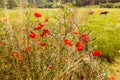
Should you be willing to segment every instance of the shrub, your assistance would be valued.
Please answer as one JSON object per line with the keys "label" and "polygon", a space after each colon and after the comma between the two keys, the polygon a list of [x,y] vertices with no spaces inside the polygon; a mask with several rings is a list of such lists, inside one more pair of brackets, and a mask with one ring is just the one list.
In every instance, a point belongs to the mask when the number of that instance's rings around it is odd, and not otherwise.
{"label": "shrub", "polygon": [[113,3],[108,3],[104,4],[100,3],[99,6],[100,4],[100,8],[113,8]]}
{"label": "shrub", "polygon": [[114,4],[114,8],[120,8],[120,4]]}
{"label": "shrub", "polygon": [[53,3],[51,2],[52,3],[48,2],[50,3],[46,3],[45,8],[52,8],[53,7]]}

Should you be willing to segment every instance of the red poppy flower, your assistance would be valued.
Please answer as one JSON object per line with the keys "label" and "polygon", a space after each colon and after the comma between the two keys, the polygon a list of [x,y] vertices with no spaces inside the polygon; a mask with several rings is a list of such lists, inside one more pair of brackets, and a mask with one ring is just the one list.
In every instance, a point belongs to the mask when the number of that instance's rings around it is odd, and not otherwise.
{"label": "red poppy flower", "polygon": [[12,56],[17,57],[20,55],[17,53],[13,53]]}
{"label": "red poppy flower", "polygon": [[72,46],[73,45],[72,41],[66,39],[65,41],[64,39],[64,44],[67,45]]}
{"label": "red poppy flower", "polygon": [[50,32],[50,30],[48,29],[44,29],[43,32],[43,34],[49,34]]}
{"label": "red poppy flower", "polygon": [[34,30],[38,30],[43,28],[44,26],[44,25],[40,23],[40,24],[35,27]]}
{"label": "red poppy flower", "polygon": [[43,33],[39,35],[42,37],[42,38],[46,36],[47,35]]}
{"label": "red poppy flower", "polygon": [[46,18],[45,17],[44,22],[48,22],[48,18]]}
{"label": "red poppy flower", "polygon": [[5,42],[1,42],[0,44],[1,46],[5,46],[7,44]]}
{"label": "red poppy flower", "polygon": [[76,45],[76,47],[83,46],[82,42],[77,42]]}
{"label": "red poppy flower", "polygon": [[98,50],[96,51],[95,51],[91,54],[94,56],[99,56],[103,53],[102,52]]}
{"label": "red poppy flower", "polygon": [[112,77],[108,80],[117,80],[113,77]]}
{"label": "red poppy flower", "polygon": [[84,76],[81,75],[80,78],[80,80],[84,80]]}
{"label": "red poppy flower", "polygon": [[52,67],[54,66],[50,65],[47,67],[51,70],[54,68]]}
{"label": "red poppy flower", "polygon": [[82,33],[81,38],[83,41],[83,42],[87,43],[89,41],[89,37],[85,34],[83,34]]}
{"label": "red poppy flower", "polygon": [[36,12],[34,14],[35,17],[40,18],[42,15],[40,13]]}
{"label": "red poppy flower", "polygon": [[24,52],[26,53],[30,53],[28,52],[32,50],[32,46],[30,44],[25,50]]}
{"label": "red poppy flower", "polygon": [[29,53],[29,50],[27,49],[26,48],[24,52],[26,53]]}
{"label": "red poppy flower", "polygon": [[32,46],[30,44],[27,49],[30,50],[32,50]]}
{"label": "red poppy flower", "polygon": [[75,31],[72,33],[76,35],[81,33],[78,33],[80,32]]}
{"label": "red poppy flower", "polygon": [[19,56],[18,59],[19,61],[23,61],[21,60],[25,59],[21,56]]}
{"label": "red poppy flower", "polygon": [[76,45],[76,50],[79,51],[83,50],[84,48],[84,44],[83,46],[82,42],[77,42]]}
{"label": "red poppy flower", "polygon": [[79,51],[83,50],[83,46],[80,46],[76,47],[76,50]]}
{"label": "red poppy flower", "polygon": [[31,38],[35,38],[36,36],[36,34],[32,31],[30,31],[29,36]]}
{"label": "red poppy flower", "polygon": [[0,56],[0,60],[2,57],[4,56]]}
{"label": "red poppy flower", "polygon": [[42,43],[42,44],[39,45],[41,46],[46,46],[46,43]]}

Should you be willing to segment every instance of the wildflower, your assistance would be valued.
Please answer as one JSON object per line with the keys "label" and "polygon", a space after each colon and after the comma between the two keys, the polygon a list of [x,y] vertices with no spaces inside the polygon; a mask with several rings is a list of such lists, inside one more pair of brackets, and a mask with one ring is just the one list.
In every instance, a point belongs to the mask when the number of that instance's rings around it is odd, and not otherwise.
{"label": "wildflower", "polygon": [[76,47],[76,50],[79,51],[83,50],[83,46],[80,46]]}
{"label": "wildflower", "polygon": [[38,38],[40,35],[41,34],[35,34],[35,38]]}
{"label": "wildflower", "polygon": [[102,52],[98,50],[96,51],[95,51],[91,54],[94,56],[99,56],[103,53]]}
{"label": "wildflower", "polygon": [[76,45],[76,47],[82,46],[83,45],[82,42],[77,42]]}
{"label": "wildflower", "polygon": [[27,49],[26,48],[24,52],[27,53],[30,51]]}
{"label": "wildflower", "polygon": [[35,17],[40,18],[42,15],[40,13],[36,12],[34,14]]}
{"label": "wildflower", "polygon": [[39,35],[42,37],[45,37],[47,35],[43,33]]}
{"label": "wildflower", "polygon": [[32,46],[30,44],[25,50],[24,52],[27,53],[32,50]]}
{"label": "wildflower", "polygon": [[43,28],[44,26],[44,25],[40,23],[40,24],[35,27],[34,30],[38,30]]}
{"label": "wildflower", "polygon": [[42,43],[42,44],[39,45],[41,46],[46,46],[46,43]]}
{"label": "wildflower", "polygon": [[0,44],[1,46],[5,46],[7,44],[5,42],[1,42]]}
{"label": "wildflower", "polygon": [[34,39],[36,36],[36,34],[32,31],[30,31],[29,36],[30,37]]}
{"label": "wildflower", "polygon": [[48,18],[46,18],[45,17],[44,22],[48,22]]}
{"label": "wildflower", "polygon": [[41,37],[45,37],[47,34],[50,34],[50,30],[48,29],[44,29],[42,34],[40,34]]}
{"label": "wildflower", "polygon": [[30,44],[27,49],[30,50],[32,50],[32,46]]}
{"label": "wildflower", "polygon": [[72,33],[76,35],[81,33],[78,33],[80,32],[75,31]]}
{"label": "wildflower", "polygon": [[113,77],[112,77],[108,80],[117,80]]}
{"label": "wildflower", "polygon": [[21,56],[19,56],[18,59],[19,61],[23,61],[21,60],[25,59]]}
{"label": "wildflower", "polygon": [[72,46],[73,44],[70,40],[66,39],[65,41],[64,39],[64,44],[67,45]]}
{"label": "wildflower", "polygon": [[20,55],[17,53],[13,53],[12,56],[17,57]]}
{"label": "wildflower", "polygon": [[51,70],[54,68],[52,67],[54,66],[50,65],[47,67]]}
{"label": "wildflower", "polygon": [[43,34],[49,34],[50,32],[50,30],[48,29],[44,29],[43,32]]}
{"label": "wildflower", "polygon": [[9,19],[7,17],[3,17],[2,20],[2,22],[8,22]]}
{"label": "wildflower", "polygon": [[0,56],[0,60],[2,57],[3,56]]}
{"label": "wildflower", "polygon": [[83,34],[82,33],[81,38],[83,41],[83,42],[87,43],[89,41],[89,37],[85,34]]}
{"label": "wildflower", "polygon": [[81,75],[80,78],[80,80],[84,80],[84,76]]}
{"label": "wildflower", "polygon": [[79,51],[83,50],[84,48],[84,44],[83,46],[82,42],[77,42],[76,45],[76,50]]}

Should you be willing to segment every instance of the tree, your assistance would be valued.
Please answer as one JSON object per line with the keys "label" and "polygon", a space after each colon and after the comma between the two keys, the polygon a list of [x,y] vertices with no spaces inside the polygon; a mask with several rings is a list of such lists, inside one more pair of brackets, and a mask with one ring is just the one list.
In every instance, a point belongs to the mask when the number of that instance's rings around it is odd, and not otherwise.
{"label": "tree", "polygon": [[4,0],[0,0],[0,8],[3,8],[3,3],[4,5],[3,1]]}
{"label": "tree", "polygon": [[81,0],[76,0],[76,5],[79,6],[88,5],[89,4],[89,0],[83,0],[85,1]]}
{"label": "tree", "polygon": [[32,3],[36,5],[36,7],[41,8],[43,8],[45,5],[46,4],[46,0],[32,0]]}
{"label": "tree", "polygon": [[11,9],[15,7],[17,7],[17,2],[16,4],[15,0],[8,0],[7,5],[8,8]]}

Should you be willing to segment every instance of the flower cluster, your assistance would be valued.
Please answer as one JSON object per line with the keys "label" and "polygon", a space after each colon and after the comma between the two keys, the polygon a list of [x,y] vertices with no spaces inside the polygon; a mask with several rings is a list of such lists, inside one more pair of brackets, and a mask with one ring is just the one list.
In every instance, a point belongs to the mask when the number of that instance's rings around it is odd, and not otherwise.
{"label": "flower cluster", "polygon": [[64,44],[67,45],[72,46],[73,45],[72,41],[71,41],[67,39],[65,41],[64,39]]}
{"label": "flower cluster", "polygon": [[24,60],[24,59],[21,55],[17,53],[14,53],[10,55],[16,58],[20,61]]}
{"label": "flower cluster", "polygon": [[[44,37],[47,36],[48,34],[50,34],[50,30],[49,29],[44,28],[44,24],[41,23],[38,23],[34,28],[34,31],[31,31],[29,32],[29,37],[34,39],[38,37]],[[34,15],[36,18],[39,18],[43,16],[40,13],[36,12],[34,13]],[[37,33],[35,33],[36,30],[43,30],[42,33],[40,34],[39,33],[37,34]],[[46,18],[43,20],[44,22],[48,22],[48,19]],[[43,28],[44,28],[44,29]]]}
{"label": "flower cluster", "polygon": [[[81,40],[77,42],[76,42],[75,46],[77,51],[81,51],[85,49],[85,45],[89,42],[89,38],[87,34],[80,34],[80,32],[76,31],[74,31],[73,34],[78,35],[79,35],[79,37]],[[99,56],[97,57],[101,56],[102,52],[99,50],[97,50],[91,53],[93,57],[94,56]],[[64,39],[64,44],[69,46],[73,46],[73,42],[70,40],[66,39],[65,41]]]}
{"label": "flower cluster", "polygon": [[32,50],[32,46],[30,44],[25,50],[24,52],[26,53],[30,53],[28,52]]}

